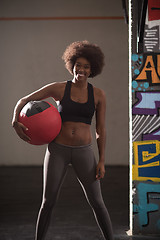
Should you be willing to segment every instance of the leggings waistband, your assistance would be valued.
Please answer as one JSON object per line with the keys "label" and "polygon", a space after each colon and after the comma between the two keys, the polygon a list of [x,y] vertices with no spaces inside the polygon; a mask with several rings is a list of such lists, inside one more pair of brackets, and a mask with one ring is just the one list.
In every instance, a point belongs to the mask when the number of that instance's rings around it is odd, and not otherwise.
{"label": "leggings waistband", "polygon": [[66,145],[54,142],[53,140],[50,144],[54,144],[56,146],[63,148],[74,149],[87,148],[91,147],[92,145],[92,143],[86,145],[74,146]]}

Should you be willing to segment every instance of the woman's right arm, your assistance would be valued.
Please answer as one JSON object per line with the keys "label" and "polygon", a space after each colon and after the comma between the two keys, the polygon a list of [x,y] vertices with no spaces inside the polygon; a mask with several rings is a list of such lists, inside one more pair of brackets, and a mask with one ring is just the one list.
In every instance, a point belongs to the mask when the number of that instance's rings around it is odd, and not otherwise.
{"label": "woman's right arm", "polygon": [[56,100],[60,100],[62,96],[62,89],[64,85],[61,83],[54,83],[47,85],[36,91],[20,99],[17,103],[14,109],[14,111],[12,121],[12,125],[20,138],[27,142],[31,140],[30,139],[24,132],[24,130],[28,130],[27,129],[22,123],[18,122],[19,114],[23,107],[30,101],[39,101],[46,98],[51,97],[52,97]]}

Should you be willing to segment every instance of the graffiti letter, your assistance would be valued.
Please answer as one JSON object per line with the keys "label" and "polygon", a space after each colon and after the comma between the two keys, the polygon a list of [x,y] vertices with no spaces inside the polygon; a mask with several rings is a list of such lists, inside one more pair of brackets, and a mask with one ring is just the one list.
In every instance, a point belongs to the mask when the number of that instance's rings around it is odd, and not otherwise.
{"label": "graffiti letter", "polygon": [[[152,82],[154,84],[160,83],[160,80],[158,74],[158,70],[159,66],[157,65],[157,71],[156,70],[152,55],[148,55],[146,58],[145,62],[144,67],[143,67],[141,72],[135,80],[144,80]],[[157,55],[157,64],[160,64],[159,63],[159,61],[160,55]]]}
{"label": "graffiti letter", "polygon": [[143,141],[141,142],[135,142],[133,143],[134,153],[134,160],[135,162],[133,166],[133,180],[138,180],[142,181],[149,180],[156,181],[160,181],[160,142],[158,141]]}
{"label": "graffiti letter", "polygon": [[151,212],[157,211],[159,210],[159,206],[156,204],[149,203],[148,194],[154,193],[159,194],[160,194],[160,184],[155,185],[151,184],[141,183],[137,185],[137,194],[138,192],[139,200],[138,205],[134,205],[134,209],[135,213],[138,213],[139,222],[141,227],[146,226],[148,223],[148,213]]}

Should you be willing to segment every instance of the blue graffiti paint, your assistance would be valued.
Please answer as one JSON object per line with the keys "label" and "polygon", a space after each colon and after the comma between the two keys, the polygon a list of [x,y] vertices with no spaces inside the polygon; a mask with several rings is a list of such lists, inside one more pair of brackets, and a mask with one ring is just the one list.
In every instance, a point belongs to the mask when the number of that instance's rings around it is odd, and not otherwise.
{"label": "blue graffiti paint", "polygon": [[160,228],[160,218],[157,222],[156,226],[159,230]]}
{"label": "blue graffiti paint", "polygon": [[157,114],[158,116],[158,110],[160,107],[160,92],[158,91],[154,92],[137,92],[136,94],[136,98],[138,98],[138,102],[133,106],[133,114],[137,114],[142,115],[144,114],[149,115]]}
{"label": "blue graffiti paint", "polygon": [[132,88],[136,89],[137,87],[138,89],[139,91],[143,88],[144,88],[143,91],[146,91],[147,88],[149,88],[149,83],[147,82],[143,83],[145,84],[140,84],[140,85],[139,89],[138,86],[138,82],[134,80],[132,82]]}
{"label": "blue graffiti paint", "polygon": [[147,82],[144,83],[144,88],[148,89],[147,88],[149,87],[149,83]]}
{"label": "blue graffiti paint", "polygon": [[132,86],[133,88],[137,88],[138,86],[138,85],[137,81],[132,81]]}
{"label": "blue graffiti paint", "polygon": [[[147,194],[150,193],[156,193],[160,194],[160,184],[155,184],[157,185],[152,184],[140,183],[137,186],[137,193],[139,197],[138,205],[135,204],[133,208],[134,212],[138,214],[139,222],[141,228],[147,225],[148,225],[149,220],[148,217],[149,217],[148,213],[150,212],[154,212],[159,210],[159,206],[157,204],[149,203],[148,201]],[[159,227],[159,219],[157,223],[158,225],[158,229]]]}
{"label": "blue graffiti paint", "polygon": [[150,178],[148,177],[153,178],[160,178],[160,166],[151,166],[153,167],[149,167],[139,168],[138,171],[139,177],[146,177]]}
{"label": "blue graffiti paint", "polygon": [[136,62],[138,59],[138,55],[136,54],[132,54],[132,58],[131,56],[132,61]]}
{"label": "blue graffiti paint", "polygon": [[[145,144],[138,145],[138,158],[140,167],[142,165],[143,165],[155,162],[155,159],[153,158],[147,161],[148,162],[143,162],[143,152],[148,152],[148,154],[152,154],[156,153],[156,145],[155,143],[147,144],[143,143]],[[159,158],[158,160],[160,160],[160,155]],[[157,162],[157,159],[156,160]]]}
{"label": "blue graffiti paint", "polygon": [[134,72],[136,75],[140,74],[140,73],[139,69],[135,69]]}

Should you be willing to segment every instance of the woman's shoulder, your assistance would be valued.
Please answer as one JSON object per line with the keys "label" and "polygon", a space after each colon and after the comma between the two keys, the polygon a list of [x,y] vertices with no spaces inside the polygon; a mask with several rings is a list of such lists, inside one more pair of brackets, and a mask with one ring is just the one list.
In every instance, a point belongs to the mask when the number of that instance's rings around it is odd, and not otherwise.
{"label": "woman's shoulder", "polygon": [[49,85],[51,89],[54,90],[59,91],[63,91],[64,90],[67,83],[67,81],[64,81],[60,82],[53,82],[48,85],[48,87]]}
{"label": "woman's shoulder", "polygon": [[94,88],[94,95],[96,110],[103,108],[105,108],[106,104],[106,96],[105,91],[99,88],[95,87]]}
{"label": "woman's shoulder", "polygon": [[67,83],[67,81],[62,81],[64,82],[53,82],[49,84],[46,86],[51,94],[51,97],[52,95],[55,99],[56,100],[61,100],[64,94],[65,87]]}
{"label": "woman's shoulder", "polygon": [[93,85],[94,93],[95,97],[100,98],[105,98],[106,95],[104,90],[101,89],[94,86]]}
{"label": "woman's shoulder", "polygon": [[52,81],[51,86],[58,87],[64,88],[62,87],[66,86],[67,82],[68,81],[63,81],[61,82],[53,82]]}

